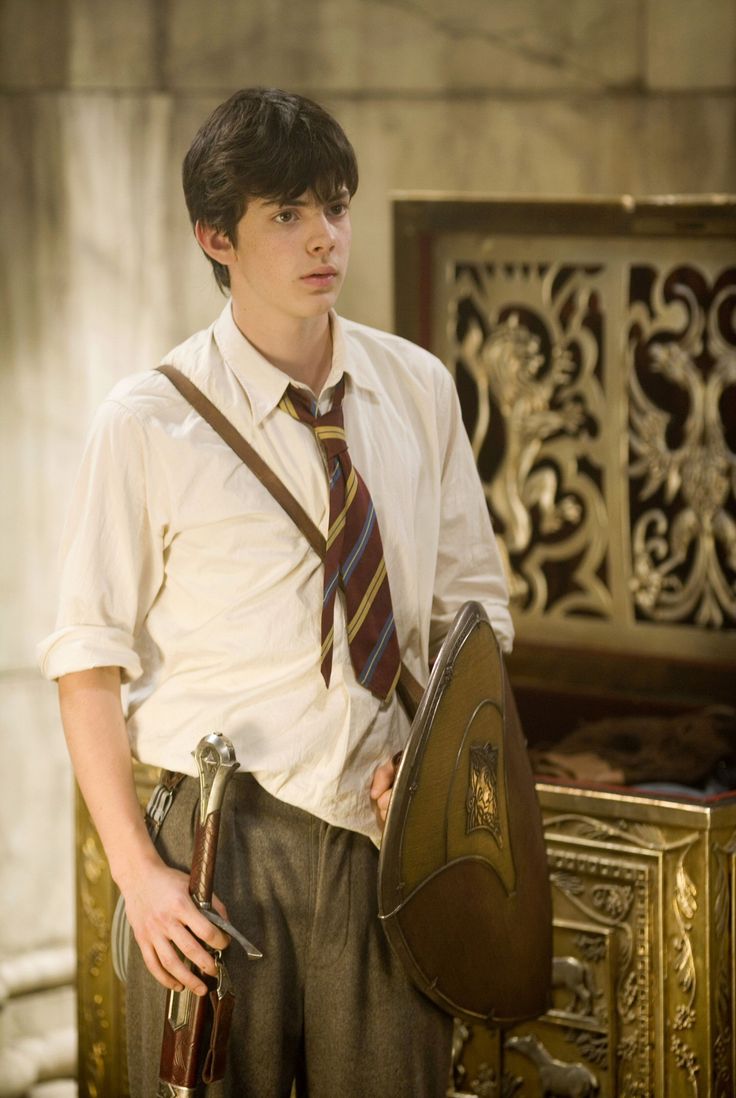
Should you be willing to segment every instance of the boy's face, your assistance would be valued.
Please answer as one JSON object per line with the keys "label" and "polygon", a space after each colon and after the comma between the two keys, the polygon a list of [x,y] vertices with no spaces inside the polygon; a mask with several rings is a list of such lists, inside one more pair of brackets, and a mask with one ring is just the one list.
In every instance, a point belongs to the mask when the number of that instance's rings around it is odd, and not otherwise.
{"label": "boy's face", "polygon": [[238,225],[235,245],[228,262],[232,296],[236,308],[246,311],[258,310],[260,321],[278,325],[289,318],[306,320],[326,315],[336,302],[347,271],[351,239],[351,228],[348,193],[345,189],[323,204],[310,192],[293,201],[283,203],[254,198],[249,200],[246,210]]}

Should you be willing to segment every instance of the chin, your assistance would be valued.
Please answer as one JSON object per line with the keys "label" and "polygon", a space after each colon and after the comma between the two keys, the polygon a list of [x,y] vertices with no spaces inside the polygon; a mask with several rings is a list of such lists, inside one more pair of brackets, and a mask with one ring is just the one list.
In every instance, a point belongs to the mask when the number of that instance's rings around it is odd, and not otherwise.
{"label": "chin", "polygon": [[337,300],[337,294],[331,293],[328,295],[322,296],[312,299],[304,308],[301,315],[307,318],[311,318],[321,316],[327,314],[334,306]]}

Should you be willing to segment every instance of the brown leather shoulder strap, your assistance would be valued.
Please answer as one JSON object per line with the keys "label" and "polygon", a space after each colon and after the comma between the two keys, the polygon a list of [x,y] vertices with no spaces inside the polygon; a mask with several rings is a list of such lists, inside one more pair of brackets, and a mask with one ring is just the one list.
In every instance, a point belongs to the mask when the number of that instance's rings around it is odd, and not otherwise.
{"label": "brown leather shoulder strap", "polygon": [[[165,375],[178,391],[246,465],[282,507],[305,537],[320,559],[324,560],[326,552],[325,538],[298,501],[247,441],[199,388],[176,368],[169,364],[158,366],[158,371]],[[422,694],[422,687],[402,662],[397,693],[410,719],[413,719]]]}
{"label": "brown leather shoulder strap", "polygon": [[200,389],[176,368],[165,363],[157,369],[165,375],[180,393],[255,475],[291,518],[320,558],[324,559],[326,549],[324,537],[300,504],[262,458]]}
{"label": "brown leather shoulder strap", "polygon": [[423,694],[423,688],[408,669],[402,660],[400,674],[396,688],[396,692],[410,721],[414,719]]}

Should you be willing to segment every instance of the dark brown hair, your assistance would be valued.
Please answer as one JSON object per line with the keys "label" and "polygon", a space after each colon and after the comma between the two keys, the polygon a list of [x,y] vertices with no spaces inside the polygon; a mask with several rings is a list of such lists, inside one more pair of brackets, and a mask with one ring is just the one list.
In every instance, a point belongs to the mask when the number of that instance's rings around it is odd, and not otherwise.
{"label": "dark brown hair", "polygon": [[[198,221],[221,232],[235,244],[237,227],[250,197],[274,201],[291,201],[307,192],[312,192],[320,202],[326,202],[344,188],[353,196],[358,187],[358,170],[354,150],[337,121],[317,103],[300,95],[273,89],[256,87],[239,90],[216,108],[197,133],[184,159],[182,177],[185,197],[192,225]],[[229,287],[229,272],[226,266],[210,259],[218,286]]]}

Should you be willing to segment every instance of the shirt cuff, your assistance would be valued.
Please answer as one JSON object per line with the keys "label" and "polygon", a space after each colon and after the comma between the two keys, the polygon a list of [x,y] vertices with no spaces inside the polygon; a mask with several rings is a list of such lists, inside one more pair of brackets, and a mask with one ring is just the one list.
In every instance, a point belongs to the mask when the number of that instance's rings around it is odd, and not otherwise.
{"label": "shirt cuff", "polygon": [[[511,615],[506,603],[495,602],[487,599],[477,598],[485,610],[502,653],[506,656],[512,652],[514,637],[514,628]],[[454,622],[457,611],[433,620],[429,648],[430,665],[434,663],[446,636]]]}
{"label": "shirt cuff", "polygon": [[122,671],[122,682],[132,682],[142,674],[142,666],[138,655],[134,649],[131,635],[122,630],[108,627],[80,625],[66,627],[51,634],[37,646],[37,658],[42,674],[51,681],[69,673],[101,667],[120,667]]}
{"label": "shirt cuff", "polygon": [[483,605],[488,615],[501,650],[504,655],[509,655],[513,648],[515,632],[511,615],[507,605],[485,601]]}

